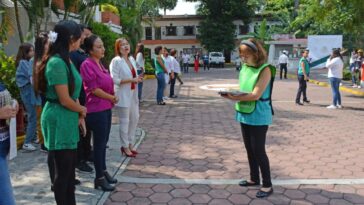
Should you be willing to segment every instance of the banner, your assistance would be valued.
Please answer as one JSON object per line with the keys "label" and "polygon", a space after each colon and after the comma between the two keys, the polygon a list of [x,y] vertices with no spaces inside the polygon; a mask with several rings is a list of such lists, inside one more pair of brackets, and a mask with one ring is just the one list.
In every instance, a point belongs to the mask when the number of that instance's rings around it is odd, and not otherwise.
{"label": "banner", "polygon": [[326,61],[327,59],[331,54],[333,49],[336,48],[342,48],[342,45],[343,39],[342,35],[309,35],[308,38],[308,48],[310,52],[309,55],[309,59],[312,67],[320,68],[325,66]]}

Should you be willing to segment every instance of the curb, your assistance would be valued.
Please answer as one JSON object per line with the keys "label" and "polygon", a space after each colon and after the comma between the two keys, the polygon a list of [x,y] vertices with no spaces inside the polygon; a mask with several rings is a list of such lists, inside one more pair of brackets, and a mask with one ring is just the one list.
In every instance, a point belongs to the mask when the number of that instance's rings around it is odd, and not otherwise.
{"label": "curb", "polygon": [[[364,97],[364,91],[356,90],[346,87],[342,86],[341,86],[340,85],[340,90],[345,92],[350,93],[357,96],[361,96]],[[310,79],[309,82],[323,87],[330,87],[330,86],[327,82],[317,81],[319,80]],[[292,74],[288,74],[287,72],[287,76],[290,78],[296,78],[296,75]]]}

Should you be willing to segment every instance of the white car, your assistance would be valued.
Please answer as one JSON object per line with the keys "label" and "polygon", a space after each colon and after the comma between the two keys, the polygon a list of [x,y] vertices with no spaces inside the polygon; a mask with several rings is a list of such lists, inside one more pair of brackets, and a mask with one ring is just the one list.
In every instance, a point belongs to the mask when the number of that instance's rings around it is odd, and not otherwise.
{"label": "white car", "polygon": [[225,58],[222,52],[210,52],[209,55],[209,66],[211,67],[215,65],[216,66],[224,67],[225,59]]}

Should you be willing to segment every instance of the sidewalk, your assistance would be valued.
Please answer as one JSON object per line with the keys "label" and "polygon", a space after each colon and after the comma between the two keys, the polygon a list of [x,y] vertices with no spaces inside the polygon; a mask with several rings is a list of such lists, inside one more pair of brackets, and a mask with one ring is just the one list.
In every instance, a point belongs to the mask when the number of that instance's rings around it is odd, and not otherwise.
{"label": "sidewalk", "polygon": [[[218,96],[216,91],[200,89],[204,85],[237,84],[237,73],[233,69],[213,69],[209,71],[200,70],[199,74],[190,73],[182,76],[184,83],[181,87],[177,81],[176,90],[178,98],[168,101],[166,106],[159,106],[155,104],[156,83],[155,79],[144,81],[144,101],[140,107],[140,119],[138,137],[143,140],[138,147],[139,154],[133,159],[125,159],[120,156],[116,121],[114,119],[107,154],[107,163],[109,171],[115,174],[119,181],[116,192],[108,193],[92,189],[94,174],[76,173],[82,184],[76,190],[78,204],[94,205],[99,204],[113,205],[128,204],[216,204],[220,205],[237,204],[263,205],[268,204],[335,204],[339,205],[354,204],[364,204],[364,155],[362,128],[364,113],[363,99],[342,91],[343,110],[329,110],[325,108],[331,101],[331,89],[313,84],[308,84],[308,95],[312,103],[304,106],[295,106],[294,99],[298,84],[295,79],[276,80],[273,93],[273,104],[275,111],[274,121],[268,132],[267,143],[267,151],[270,159],[271,171],[275,193],[267,199],[255,199],[256,188],[243,188],[236,185],[239,180],[249,177],[249,169],[245,150],[242,143],[240,127],[234,120],[233,103]],[[46,154],[40,152],[26,153],[19,151],[17,158],[9,163],[17,204],[55,204],[53,194],[50,190],[48,168],[46,164]]]}

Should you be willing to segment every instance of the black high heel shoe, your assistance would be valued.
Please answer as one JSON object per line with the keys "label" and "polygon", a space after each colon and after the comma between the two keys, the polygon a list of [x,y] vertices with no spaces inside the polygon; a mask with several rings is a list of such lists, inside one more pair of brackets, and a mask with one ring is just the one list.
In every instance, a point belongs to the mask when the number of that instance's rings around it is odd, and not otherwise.
{"label": "black high heel shoe", "polygon": [[104,171],[104,176],[108,183],[112,184],[116,184],[118,182],[117,179],[113,178],[107,171]]}
{"label": "black high heel shoe", "polygon": [[114,191],[115,189],[115,187],[110,185],[105,178],[104,176],[103,178],[95,179],[94,182],[94,188],[97,189],[101,188],[104,191]]}
{"label": "black high heel shoe", "polygon": [[256,186],[261,184],[258,182],[250,182],[246,180],[243,180],[239,182],[239,186],[245,187],[252,186]]}
{"label": "black high heel shoe", "polygon": [[259,198],[264,198],[269,196],[273,193],[273,189],[272,186],[268,192],[261,190],[260,190],[256,193],[256,197]]}

